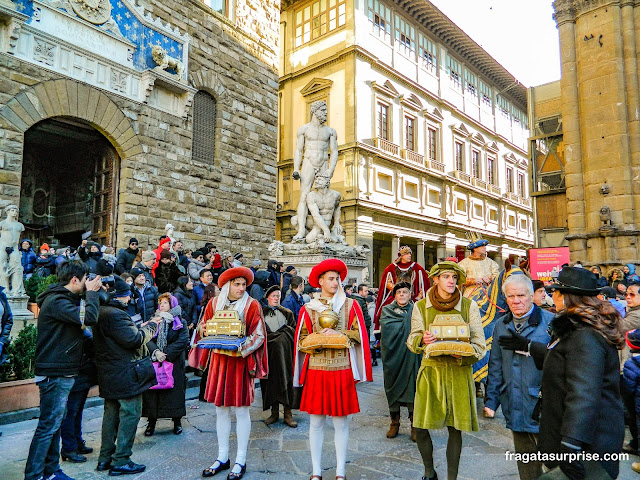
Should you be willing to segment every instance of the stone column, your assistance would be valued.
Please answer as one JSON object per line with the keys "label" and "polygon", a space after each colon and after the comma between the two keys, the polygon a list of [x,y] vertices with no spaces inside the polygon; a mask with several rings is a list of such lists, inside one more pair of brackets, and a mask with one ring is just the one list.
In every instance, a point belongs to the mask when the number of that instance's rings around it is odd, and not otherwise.
{"label": "stone column", "polygon": [[561,69],[562,73],[561,86],[561,95],[563,126],[563,138],[566,158],[565,173],[566,191],[570,250],[574,258],[586,258],[585,245],[586,223],[583,183],[580,114],[576,52],[575,25],[575,9],[571,0],[556,0],[554,4],[555,16],[559,32],[561,52]]}
{"label": "stone column", "polygon": [[418,239],[417,244],[417,250],[416,259],[417,263],[423,267],[425,266],[425,241],[421,239]]}
{"label": "stone column", "polygon": [[393,263],[397,257],[397,252],[399,251],[401,244],[401,237],[397,236],[395,236],[392,243],[391,254],[391,258],[390,262]]}

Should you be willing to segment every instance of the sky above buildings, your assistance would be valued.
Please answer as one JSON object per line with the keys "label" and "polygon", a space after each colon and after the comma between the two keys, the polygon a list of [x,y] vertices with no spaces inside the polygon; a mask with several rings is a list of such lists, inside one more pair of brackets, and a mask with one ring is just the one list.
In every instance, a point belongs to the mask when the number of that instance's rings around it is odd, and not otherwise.
{"label": "sky above buildings", "polygon": [[533,2],[522,0],[429,0],[480,45],[522,83],[528,87],[542,84],[560,79],[560,68],[558,34],[553,17],[552,0],[537,0]]}

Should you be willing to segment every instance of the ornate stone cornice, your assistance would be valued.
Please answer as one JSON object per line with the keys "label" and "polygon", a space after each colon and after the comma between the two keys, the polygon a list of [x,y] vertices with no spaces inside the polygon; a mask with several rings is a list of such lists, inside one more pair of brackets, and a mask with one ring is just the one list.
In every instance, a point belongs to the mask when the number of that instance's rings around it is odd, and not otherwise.
{"label": "ornate stone cornice", "polygon": [[568,22],[575,22],[576,18],[597,9],[611,5],[620,6],[640,6],[640,0],[555,0],[553,4],[554,10],[554,18],[558,26]]}

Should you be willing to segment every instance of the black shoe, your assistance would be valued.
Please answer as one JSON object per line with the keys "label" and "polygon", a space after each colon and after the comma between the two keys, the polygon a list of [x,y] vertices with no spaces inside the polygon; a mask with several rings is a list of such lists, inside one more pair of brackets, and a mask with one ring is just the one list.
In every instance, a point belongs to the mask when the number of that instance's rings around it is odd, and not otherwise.
{"label": "black shoe", "polygon": [[144,436],[148,437],[153,436],[155,432],[155,428],[156,424],[155,422],[149,422],[145,430],[144,435]]}
{"label": "black shoe", "polygon": [[215,475],[221,471],[228,470],[230,467],[230,460],[228,460],[224,463],[221,463],[220,460],[216,460],[214,463],[214,466],[217,461],[219,463],[218,467],[214,468],[210,467],[203,470],[202,475],[202,477],[211,477]]}
{"label": "black shoe", "polygon": [[173,433],[176,435],[180,435],[183,431],[183,429],[181,425],[181,421],[179,420],[174,420],[174,424]]}
{"label": "black shoe", "polygon": [[640,455],[637,448],[633,448],[635,447],[630,443],[625,445],[624,445],[622,449],[622,452],[638,456]]}
{"label": "black shoe", "polygon": [[102,462],[98,462],[96,469],[98,471],[105,471],[110,469],[111,467],[111,460],[107,460],[109,461]]}
{"label": "black shoe", "polygon": [[423,475],[422,480],[438,480],[437,472],[434,472],[434,476],[432,477],[428,477],[424,476]]}
{"label": "black shoe", "polygon": [[237,463],[234,465],[238,465],[242,467],[240,473],[238,473],[230,472],[227,476],[227,480],[241,480],[246,472],[246,462],[244,466]]}
{"label": "black shoe", "polygon": [[375,360],[372,362],[372,366],[378,366],[378,364],[377,360]]}
{"label": "black shoe", "polygon": [[79,446],[76,451],[80,454],[84,454],[83,455],[92,453],[94,450],[93,448],[89,447],[87,447],[85,442],[83,441]]}
{"label": "black shoe", "polygon": [[66,452],[62,451],[61,453],[61,457],[63,461],[69,461],[73,463],[82,463],[87,461],[87,458],[85,456],[78,453],[74,451],[72,452]]}
{"label": "black shoe", "polygon": [[145,465],[136,464],[130,460],[127,464],[120,466],[115,467],[111,467],[109,471],[109,476],[116,476],[141,473],[145,471],[146,467]]}

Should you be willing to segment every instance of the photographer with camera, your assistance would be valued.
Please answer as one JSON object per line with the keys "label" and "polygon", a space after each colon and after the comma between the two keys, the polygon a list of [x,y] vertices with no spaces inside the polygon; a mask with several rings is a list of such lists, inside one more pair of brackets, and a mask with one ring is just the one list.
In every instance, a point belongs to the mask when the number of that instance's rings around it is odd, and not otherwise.
{"label": "photographer with camera", "polygon": [[102,443],[97,467],[98,471],[108,470],[111,476],[140,473],[145,470],[146,466],[136,464],[130,460],[137,427],[142,411],[142,393],[157,383],[156,377],[146,344],[152,339],[156,332],[161,318],[156,316],[138,328],[127,312],[127,308],[131,295],[130,285],[116,275],[108,299],[100,308],[98,325],[94,332],[94,338],[100,395],[105,399],[102,429]]}
{"label": "photographer with camera", "polygon": [[[66,408],[69,394],[75,382],[74,377],[78,375],[82,358],[83,349],[84,327],[96,324],[98,319],[100,276],[88,281],[89,268],[82,261],[71,261],[60,265],[57,271],[58,283],[50,286],[38,296],[37,303],[40,308],[37,327],[38,331],[36,349],[35,380],[40,390],[40,417],[30,448],[25,470],[25,480],[38,480],[44,477],[51,480],[70,479],[62,471],[59,465],[60,431]],[[81,295],[86,292],[84,300]]]}

